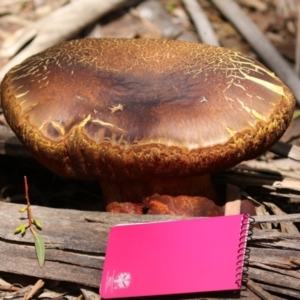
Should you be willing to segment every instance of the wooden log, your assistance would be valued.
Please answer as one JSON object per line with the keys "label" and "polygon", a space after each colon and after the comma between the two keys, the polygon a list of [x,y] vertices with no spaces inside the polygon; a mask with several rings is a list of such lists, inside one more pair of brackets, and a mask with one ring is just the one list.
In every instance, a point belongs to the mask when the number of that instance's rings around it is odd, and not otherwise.
{"label": "wooden log", "polygon": [[[98,288],[105,256],[106,245],[109,229],[116,224],[183,219],[183,217],[147,215],[133,215],[80,211],[32,206],[33,215],[41,221],[43,229],[40,234],[44,237],[46,248],[46,262],[43,268],[39,267],[36,258],[32,235],[28,232],[24,237],[13,234],[14,228],[26,221],[23,214],[19,214],[18,210],[23,207],[22,205],[0,202],[0,272],[14,273],[37,277],[45,280],[50,279],[75,283],[89,287]],[[294,276],[300,269],[300,234],[286,234],[271,230],[254,230],[252,237],[249,241],[250,254],[249,259],[249,278],[255,280],[256,284],[262,283],[272,287],[272,282],[283,285],[287,289],[299,290],[298,283],[300,279]],[[250,290],[242,291],[242,296],[248,299],[258,299]],[[272,218],[264,218],[264,222],[272,222]],[[290,220],[299,220],[299,215]],[[222,297],[222,299],[228,299],[228,296]]]}
{"label": "wooden log", "polygon": [[255,281],[266,283],[270,285],[280,286],[294,290],[300,291],[299,279],[291,276],[281,275],[283,274],[278,274],[272,271],[263,270],[255,268],[250,267],[248,271],[248,276],[253,280],[257,280]]}
{"label": "wooden log", "polygon": [[[254,234],[252,235],[250,243],[254,246],[260,246],[268,248],[275,248],[300,251],[300,234],[287,234],[279,232],[275,230],[262,230],[254,229]],[[264,219],[267,220],[267,216],[264,216]]]}
{"label": "wooden log", "polygon": [[294,297],[296,299],[300,299],[300,293],[299,291],[295,291],[291,290],[281,287],[271,286],[273,285],[260,284],[260,285],[263,289],[271,292],[275,292],[275,293],[287,296]]}
{"label": "wooden log", "polygon": [[262,223],[266,223],[270,222],[274,223],[287,222],[300,222],[300,214],[285,214],[283,215],[278,215],[260,216],[255,216],[254,218],[256,222]]}
{"label": "wooden log", "polygon": [[[251,254],[249,260],[249,264],[253,266],[258,265],[264,264],[265,269],[268,266],[272,267],[276,267],[282,270],[291,270],[296,269],[300,267],[300,260],[299,251],[291,250],[278,249],[266,248],[259,248],[249,247]],[[295,272],[294,276],[300,278],[300,272]]]}

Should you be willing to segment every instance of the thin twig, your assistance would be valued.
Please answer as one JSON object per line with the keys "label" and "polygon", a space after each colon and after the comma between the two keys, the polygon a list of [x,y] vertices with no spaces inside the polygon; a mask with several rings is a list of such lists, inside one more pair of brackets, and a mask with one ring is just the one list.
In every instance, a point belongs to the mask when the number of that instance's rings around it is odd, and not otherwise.
{"label": "thin twig", "polygon": [[22,288],[11,285],[0,285],[0,290],[3,291],[13,291],[13,292],[21,290],[21,289]]}
{"label": "thin twig", "polygon": [[196,0],[183,0],[183,2],[194,23],[200,39],[203,43],[218,46],[220,45],[217,37],[206,15],[202,9],[198,1]]}
{"label": "thin twig", "polygon": [[27,176],[24,176],[24,181],[25,197],[27,205],[27,210],[28,222],[28,226],[30,230],[34,235],[35,233],[35,231],[34,231],[32,222],[33,218],[30,203],[28,191],[28,187]]}

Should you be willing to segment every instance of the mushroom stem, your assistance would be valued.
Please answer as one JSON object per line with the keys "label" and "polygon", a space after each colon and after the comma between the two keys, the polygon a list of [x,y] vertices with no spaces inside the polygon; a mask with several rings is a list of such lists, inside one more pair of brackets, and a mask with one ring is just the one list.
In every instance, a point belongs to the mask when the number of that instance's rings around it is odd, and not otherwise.
{"label": "mushroom stem", "polygon": [[141,204],[144,198],[152,195],[156,193],[161,195],[178,196],[184,195],[187,196],[203,196],[216,202],[216,196],[210,179],[210,175],[204,175],[202,176],[197,176],[182,178],[158,178],[146,180],[142,180],[118,182],[114,182],[107,180],[101,180],[101,186],[106,205],[108,205],[113,202],[117,202],[121,203],[126,202],[132,202]]}

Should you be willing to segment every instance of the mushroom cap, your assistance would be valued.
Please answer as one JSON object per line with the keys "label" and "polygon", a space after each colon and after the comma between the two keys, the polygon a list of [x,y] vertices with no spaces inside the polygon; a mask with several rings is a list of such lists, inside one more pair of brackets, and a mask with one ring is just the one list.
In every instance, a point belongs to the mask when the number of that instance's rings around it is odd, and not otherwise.
{"label": "mushroom cap", "polygon": [[14,132],[40,162],[53,171],[63,176],[88,179],[105,178],[116,180],[123,178],[133,179],[172,176],[177,177],[210,173],[233,166],[241,161],[253,158],[261,154],[279,139],[286,129],[292,117],[295,104],[294,96],[279,78],[257,61],[240,53],[223,48],[203,44],[164,40],[136,39],[81,39],[63,43],[31,57],[9,71],[2,82],[1,91],[3,113]]}

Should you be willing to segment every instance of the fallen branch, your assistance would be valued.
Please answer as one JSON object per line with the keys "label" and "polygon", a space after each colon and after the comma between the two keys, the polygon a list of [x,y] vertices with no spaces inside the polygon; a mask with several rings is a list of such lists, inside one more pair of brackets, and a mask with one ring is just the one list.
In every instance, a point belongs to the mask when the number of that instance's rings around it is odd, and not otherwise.
{"label": "fallen branch", "polygon": [[282,215],[278,215],[260,216],[254,216],[255,221],[261,223],[267,223],[271,222],[271,223],[290,222],[300,222],[300,214],[286,214]]}
{"label": "fallen branch", "polygon": [[5,74],[14,66],[20,63],[27,58],[56,44],[66,40],[76,35],[88,25],[93,23],[101,17],[127,1],[123,0],[112,0],[108,1],[90,0],[78,0],[64,6],[36,22],[23,29],[17,33],[14,39],[4,45],[4,49],[8,54],[9,56],[13,55],[28,42],[32,39],[34,40],[25,48],[8,62],[0,71],[0,82]]}

